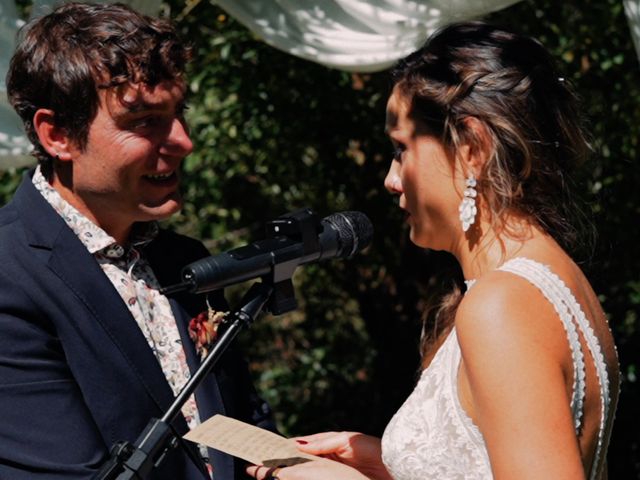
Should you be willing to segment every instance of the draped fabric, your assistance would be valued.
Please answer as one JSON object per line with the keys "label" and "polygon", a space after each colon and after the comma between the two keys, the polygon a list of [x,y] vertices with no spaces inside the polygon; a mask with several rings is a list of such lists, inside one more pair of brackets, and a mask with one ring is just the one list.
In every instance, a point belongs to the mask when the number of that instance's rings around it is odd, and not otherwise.
{"label": "draped fabric", "polygon": [[216,0],[218,4],[267,43],[288,53],[335,68],[362,72],[383,70],[418,48],[430,33],[444,24],[461,19],[469,19],[510,5],[520,0],[428,0],[416,1],[394,0],[326,0],[322,1],[276,0]]}
{"label": "draped fabric", "polygon": [[30,144],[23,133],[21,121],[7,101],[5,79],[11,54],[14,48],[14,41],[16,32],[23,23],[18,16],[14,0],[0,0],[0,167],[20,165],[32,161],[28,154]]}
{"label": "draped fabric", "polygon": [[[383,70],[421,45],[429,34],[446,23],[478,17],[518,2],[520,0],[213,0],[267,43],[290,54],[334,68],[350,71],[369,72]],[[0,168],[34,162],[29,155],[30,145],[22,132],[21,122],[8,103],[4,81],[17,30],[24,23],[19,19],[14,0],[0,0]],[[636,48],[640,52],[640,0],[623,0]],[[159,9],[160,0],[130,0],[125,2],[143,12],[152,14]],[[34,15],[42,14],[50,9],[56,0],[35,0],[32,10]]]}
{"label": "draped fabric", "polygon": [[624,7],[626,15],[638,58],[640,61],[640,0],[623,0]]}

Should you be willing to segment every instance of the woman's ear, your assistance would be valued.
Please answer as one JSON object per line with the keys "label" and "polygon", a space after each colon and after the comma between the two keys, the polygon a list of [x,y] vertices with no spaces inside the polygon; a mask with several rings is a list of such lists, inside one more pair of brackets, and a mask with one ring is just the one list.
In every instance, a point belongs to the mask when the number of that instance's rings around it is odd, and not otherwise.
{"label": "woman's ear", "polygon": [[470,171],[477,177],[482,170],[485,164],[491,156],[492,146],[491,138],[484,123],[475,117],[469,116],[463,120],[467,134],[467,141],[463,150],[462,160],[466,170]]}
{"label": "woman's ear", "polygon": [[33,126],[40,143],[50,156],[62,161],[70,161],[72,157],[70,151],[72,145],[66,129],[60,127],[55,124],[55,112],[48,109],[38,109],[33,116]]}

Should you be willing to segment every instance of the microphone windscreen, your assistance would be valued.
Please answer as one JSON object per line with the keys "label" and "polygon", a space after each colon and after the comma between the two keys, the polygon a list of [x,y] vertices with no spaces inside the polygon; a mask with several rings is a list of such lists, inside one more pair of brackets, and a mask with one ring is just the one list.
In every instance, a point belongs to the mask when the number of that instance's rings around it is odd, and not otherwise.
{"label": "microphone windscreen", "polygon": [[371,243],[373,235],[373,226],[370,220],[364,213],[357,211],[347,211],[343,212],[335,213],[324,218],[323,221],[329,224],[337,233],[340,244],[339,252],[336,256],[342,258],[348,258],[367,247]]}

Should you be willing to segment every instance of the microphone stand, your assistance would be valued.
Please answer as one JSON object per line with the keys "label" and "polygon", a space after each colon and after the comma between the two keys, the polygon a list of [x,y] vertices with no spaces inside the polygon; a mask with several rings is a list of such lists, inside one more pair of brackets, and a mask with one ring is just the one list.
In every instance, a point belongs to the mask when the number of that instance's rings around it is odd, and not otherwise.
{"label": "microphone stand", "polygon": [[[262,277],[262,281],[253,284],[242,299],[243,306],[231,314],[232,322],[217,341],[204,361],[184,387],[161,419],[152,418],[133,445],[126,441],[117,442],[111,449],[109,458],[92,480],[144,480],[164,459],[169,450],[177,446],[180,439],[171,426],[172,422],[180,412],[183,405],[218,361],[227,348],[242,329],[251,326],[264,307],[275,316],[295,309],[297,305],[293,284],[291,279],[298,264],[296,258],[288,261],[274,262],[269,273]],[[301,239],[305,254],[318,250],[318,233],[319,221],[311,209],[303,209],[283,216],[267,225],[267,236],[286,235]],[[182,283],[165,288],[161,292],[167,294],[196,288],[188,279]]]}
{"label": "microphone stand", "polygon": [[[167,453],[178,445],[179,439],[171,426],[172,422],[180,412],[183,405],[218,361],[227,348],[242,329],[251,325],[269,300],[274,290],[273,280],[264,279],[264,281],[254,283],[242,299],[243,306],[232,313],[231,324],[217,341],[204,361],[180,392],[161,419],[152,418],[133,445],[126,441],[117,442],[112,448],[109,459],[92,479],[96,480],[127,480],[132,479],[143,480],[163,461]],[[274,289],[281,290],[277,283]]]}

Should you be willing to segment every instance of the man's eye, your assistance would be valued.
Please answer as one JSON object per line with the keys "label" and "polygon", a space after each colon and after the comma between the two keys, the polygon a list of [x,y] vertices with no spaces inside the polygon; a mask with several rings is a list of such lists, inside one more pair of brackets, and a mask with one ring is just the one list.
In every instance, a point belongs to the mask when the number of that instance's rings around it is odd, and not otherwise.
{"label": "man's eye", "polygon": [[[145,131],[169,128],[175,117],[170,115],[147,115],[134,120],[132,124],[133,129]],[[182,117],[178,117],[176,118],[182,119]]]}
{"label": "man's eye", "polygon": [[133,123],[134,127],[137,128],[147,128],[156,126],[159,122],[158,117],[154,116],[146,116],[136,119]]}
{"label": "man's eye", "polygon": [[175,118],[179,119],[180,120],[184,120],[187,111],[191,108],[189,104],[183,103],[184,104],[180,104],[176,107],[175,114]]}

